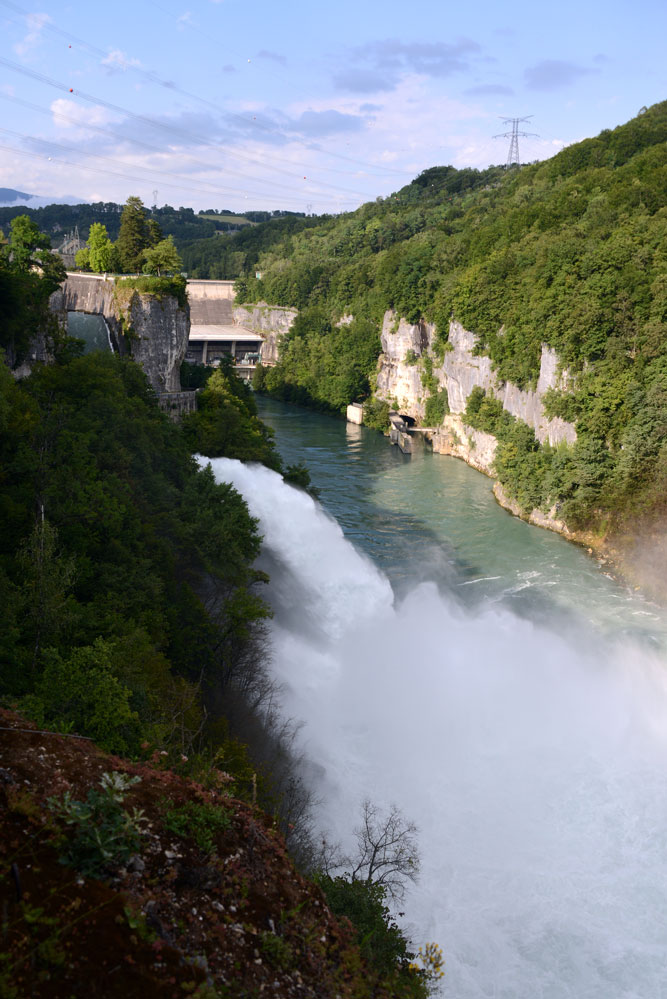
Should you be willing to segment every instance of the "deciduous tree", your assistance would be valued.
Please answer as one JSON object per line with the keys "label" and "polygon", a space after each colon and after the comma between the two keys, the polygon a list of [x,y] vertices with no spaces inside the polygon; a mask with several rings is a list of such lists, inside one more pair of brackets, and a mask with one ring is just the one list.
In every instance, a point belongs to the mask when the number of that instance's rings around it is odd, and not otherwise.
{"label": "deciduous tree", "polygon": [[179,273],[182,265],[180,257],[173,241],[173,236],[167,238],[144,251],[144,257],[143,272],[151,274],[160,275],[165,272]]}
{"label": "deciduous tree", "polygon": [[105,225],[98,223],[93,223],[90,228],[88,240],[89,246],[89,261],[92,272],[101,273],[114,270],[117,254],[114,245],[110,239]]}

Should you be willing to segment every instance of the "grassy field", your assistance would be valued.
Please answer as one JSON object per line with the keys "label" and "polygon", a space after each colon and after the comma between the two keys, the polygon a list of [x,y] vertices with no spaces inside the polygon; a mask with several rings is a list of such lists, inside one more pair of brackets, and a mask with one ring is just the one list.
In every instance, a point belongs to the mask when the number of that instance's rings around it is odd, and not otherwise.
{"label": "grassy field", "polygon": [[252,222],[244,216],[234,215],[226,215],[204,214],[197,217],[218,222],[223,222],[240,225],[256,225],[257,223]]}

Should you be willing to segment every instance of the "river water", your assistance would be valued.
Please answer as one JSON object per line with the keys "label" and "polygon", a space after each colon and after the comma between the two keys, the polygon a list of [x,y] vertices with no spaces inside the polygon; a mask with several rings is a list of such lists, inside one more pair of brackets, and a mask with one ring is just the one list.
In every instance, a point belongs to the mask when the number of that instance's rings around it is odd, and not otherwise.
{"label": "river water", "polygon": [[222,458],[211,462],[219,479],[234,482],[261,523],[265,539],[262,563],[269,572],[275,673],[284,685],[285,712],[303,723],[298,737],[310,763],[309,777],[318,796],[317,822],[328,837],[349,844],[365,797],[382,809],[395,804],[420,828],[421,876],[400,907],[414,943],[439,942],[447,961],[443,992],[454,999],[654,999],[667,996],[667,627],[664,614],[604,574],[606,568],[554,534],[523,524],[496,505],[489,480],[460,462],[419,448],[408,458],[375,432],[261,398],[261,416],[275,431],[279,450],[288,463],[304,461],[321,493],[321,507],[267,470]]}

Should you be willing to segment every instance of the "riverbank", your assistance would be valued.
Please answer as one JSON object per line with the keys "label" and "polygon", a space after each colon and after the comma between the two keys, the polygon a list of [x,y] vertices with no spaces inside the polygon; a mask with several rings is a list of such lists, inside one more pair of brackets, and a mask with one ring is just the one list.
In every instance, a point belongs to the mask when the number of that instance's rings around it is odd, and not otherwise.
{"label": "riverbank", "polygon": [[517,501],[507,495],[502,485],[496,478],[492,469],[497,443],[494,436],[466,425],[459,414],[448,414],[444,419],[442,429],[435,433],[423,435],[431,444],[435,453],[459,458],[476,470],[494,479],[493,494],[498,504],[511,514],[530,524],[559,534],[567,540],[583,548],[610,577],[633,590],[640,590],[646,598],[667,607],[667,583],[664,572],[665,559],[667,555],[667,540],[663,532],[656,530],[637,535],[600,535],[590,531],[578,531],[571,528],[561,519],[555,506],[548,513],[536,508],[529,511],[523,510]]}

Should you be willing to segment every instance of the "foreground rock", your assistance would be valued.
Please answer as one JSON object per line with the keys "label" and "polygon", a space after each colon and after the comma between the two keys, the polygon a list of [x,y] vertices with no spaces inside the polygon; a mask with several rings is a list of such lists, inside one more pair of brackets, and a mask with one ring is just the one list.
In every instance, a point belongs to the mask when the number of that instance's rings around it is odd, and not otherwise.
{"label": "foreground rock", "polygon": [[[341,925],[329,911],[319,890],[296,872],[269,817],[213,787],[204,787],[149,763],[135,764],[105,754],[87,740],[38,732],[16,714],[0,709],[0,852],[2,859],[0,910],[3,914],[3,943],[0,955],[0,994],[8,999],[72,999],[147,997],[220,996],[338,997],[390,996],[362,961],[349,924]],[[79,869],[61,862],[75,850],[75,825],[67,826],[48,798],[83,803],[105,772],[140,779],[129,788],[122,809],[136,816],[140,831],[138,849],[121,863],[111,861],[95,877],[82,874],[92,855],[81,853]],[[223,816],[217,828],[210,816]]]}

